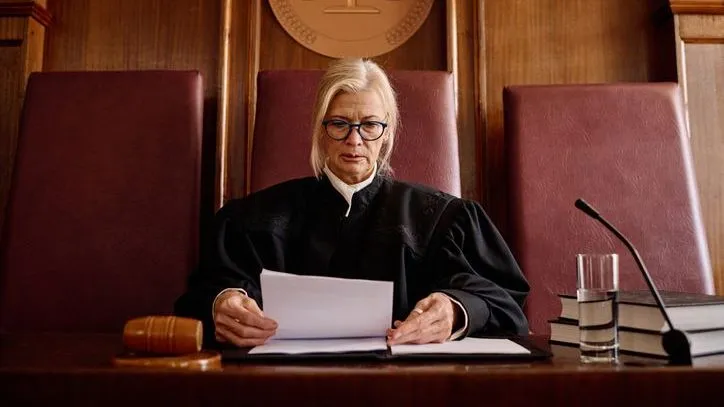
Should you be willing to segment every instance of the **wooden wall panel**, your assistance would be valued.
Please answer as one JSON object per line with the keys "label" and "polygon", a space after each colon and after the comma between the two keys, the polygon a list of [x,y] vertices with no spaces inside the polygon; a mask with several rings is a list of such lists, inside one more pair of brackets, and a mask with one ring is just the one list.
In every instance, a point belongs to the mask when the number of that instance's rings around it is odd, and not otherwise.
{"label": "wooden wall panel", "polygon": [[484,131],[484,69],[485,65],[483,60],[484,50],[483,28],[481,24],[483,16],[483,0],[448,0],[448,44],[448,70],[453,72],[457,96],[458,146],[459,150],[462,196],[466,198],[481,201],[482,195],[482,181],[484,177],[483,164],[484,151],[483,147]]}
{"label": "wooden wall panel", "polygon": [[253,119],[255,103],[256,77],[259,62],[261,27],[261,17],[264,0],[252,0],[241,2],[231,0],[230,4],[229,39],[230,58],[229,63],[229,82],[228,117],[226,140],[219,140],[219,161],[225,156],[225,169],[218,180],[221,191],[219,205],[229,199],[245,195],[247,168],[247,135],[253,128]]}
{"label": "wooden wall panel", "polygon": [[[23,74],[22,63],[23,53],[19,42],[2,39],[0,43],[0,82],[2,89],[0,93],[0,229],[4,218],[8,192],[10,187],[17,141],[18,121],[22,102]],[[6,28],[0,20],[0,31]]]}
{"label": "wooden wall panel", "polygon": [[20,114],[24,97],[26,81],[31,72],[41,70],[44,45],[45,27],[39,20],[47,24],[50,19],[41,2],[12,2],[0,0],[0,231],[3,225],[8,194],[11,184],[17,141]]}
{"label": "wooden wall panel", "polygon": [[[724,14],[724,1],[710,1],[708,7],[694,8],[699,2],[677,0],[672,2],[672,9],[688,13],[676,15],[676,33],[680,82],[684,88],[687,105],[692,149],[700,198],[717,293],[724,294],[724,186],[724,107]],[[707,12],[712,14],[687,14],[690,12]]]}
{"label": "wooden wall panel", "polygon": [[658,6],[653,2],[622,0],[486,0],[484,26],[485,32],[485,112],[484,203],[505,234],[506,225],[505,178],[503,155],[504,138],[503,132],[502,92],[505,86],[516,84],[545,84],[590,83],[668,79],[657,71],[662,68],[671,75],[675,61],[666,62],[664,67],[658,67],[651,63],[654,57],[661,57],[660,46],[671,48],[672,33],[656,37],[656,23],[653,18]]}
{"label": "wooden wall panel", "polygon": [[203,74],[205,82],[205,96],[215,98],[217,94],[217,58],[219,43],[219,1],[189,0],[50,0],[48,6],[57,23],[49,33],[44,70],[130,70],[161,69],[198,69]]}
{"label": "wooden wall panel", "polygon": [[708,242],[712,260],[712,267],[715,273],[715,283],[718,293],[724,293],[724,199],[724,126],[724,41],[720,44],[686,44],[686,61],[689,115],[692,138],[691,142],[701,201],[702,210],[706,225]]}

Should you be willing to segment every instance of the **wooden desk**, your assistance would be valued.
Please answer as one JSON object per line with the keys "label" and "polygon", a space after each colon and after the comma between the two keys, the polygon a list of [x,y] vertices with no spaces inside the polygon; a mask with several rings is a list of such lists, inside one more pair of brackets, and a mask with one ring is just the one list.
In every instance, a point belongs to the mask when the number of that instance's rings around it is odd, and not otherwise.
{"label": "wooden desk", "polygon": [[[163,405],[176,406],[185,405],[223,407],[229,405],[256,405],[375,406],[380,405],[413,406],[530,405],[596,406],[639,405],[722,405],[721,388],[724,384],[724,360],[710,360],[708,366],[674,367],[656,365],[605,367],[579,365],[577,349],[553,346],[554,359],[530,363],[362,363],[226,364],[221,370],[202,372],[173,370],[114,368],[109,359],[120,351],[120,335],[0,335],[0,405]],[[545,343],[545,338],[535,338],[540,343]]]}

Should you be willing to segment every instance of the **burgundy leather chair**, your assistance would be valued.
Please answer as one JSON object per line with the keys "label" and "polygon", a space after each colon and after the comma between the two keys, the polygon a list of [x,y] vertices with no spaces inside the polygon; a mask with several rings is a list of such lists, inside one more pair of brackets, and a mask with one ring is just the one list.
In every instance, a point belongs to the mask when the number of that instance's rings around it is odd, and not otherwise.
{"label": "burgundy leather chair", "polygon": [[[391,164],[397,179],[426,184],[456,196],[460,196],[460,177],[457,134],[452,77],[450,73],[435,71],[394,71],[389,73],[390,79],[397,93],[402,125],[398,132],[391,160]],[[253,192],[290,179],[313,175],[308,159],[311,145],[313,107],[317,86],[323,72],[314,70],[261,71],[258,76],[256,115],[251,162],[250,182],[249,189]]]}
{"label": "burgundy leather chair", "polygon": [[174,300],[183,292],[187,276],[197,259],[197,246],[203,97],[201,75],[197,72],[147,71],[143,72],[64,72],[32,74],[28,83],[0,258],[0,330],[7,332],[121,332],[126,319],[151,314],[171,313]]}
{"label": "burgundy leather chair", "polygon": [[632,241],[642,256],[658,288],[690,292],[713,293],[713,279],[699,205],[681,98],[676,83],[552,86],[513,86],[504,90],[505,131],[510,194],[511,246],[531,284],[531,293],[525,309],[535,333],[549,333],[548,320],[556,318],[560,313],[559,293],[575,293],[576,273],[574,257],[576,253],[615,252],[620,254],[620,289],[645,289],[646,285],[630,254],[604,227],[575,208],[574,203],[577,198],[585,199]]}

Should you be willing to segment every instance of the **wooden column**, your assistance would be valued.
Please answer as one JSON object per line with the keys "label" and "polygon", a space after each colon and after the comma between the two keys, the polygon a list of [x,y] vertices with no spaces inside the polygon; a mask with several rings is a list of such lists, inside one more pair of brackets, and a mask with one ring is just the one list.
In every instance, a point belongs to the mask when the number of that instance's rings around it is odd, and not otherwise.
{"label": "wooden column", "polygon": [[0,191],[0,231],[3,222],[13,166],[17,140],[19,117],[22,106],[27,78],[31,72],[42,70],[45,30],[52,20],[45,8],[47,1],[27,1],[23,2],[0,0]]}
{"label": "wooden column", "polygon": [[678,74],[687,106],[692,151],[697,177],[702,212],[705,223],[716,289],[719,294],[724,294],[724,32],[724,0],[670,0],[670,6],[675,15]]}

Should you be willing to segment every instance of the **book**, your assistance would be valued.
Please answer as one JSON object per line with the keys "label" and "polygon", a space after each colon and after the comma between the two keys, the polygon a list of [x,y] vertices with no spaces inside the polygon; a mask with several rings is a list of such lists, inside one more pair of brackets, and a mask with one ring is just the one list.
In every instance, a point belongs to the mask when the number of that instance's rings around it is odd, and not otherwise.
{"label": "book", "polygon": [[[666,291],[661,291],[660,294],[675,328],[684,331],[697,331],[717,329],[724,329],[724,296]],[[632,328],[645,331],[662,332],[669,330],[663,316],[650,292],[646,291],[621,291],[618,295],[618,324],[620,328]],[[571,320],[578,320],[578,303],[575,295],[565,294],[559,294],[562,307],[560,318]]]}
{"label": "book", "polygon": [[[626,353],[666,358],[668,354],[665,350],[662,343],[662,333],[653,331],[647,331],[624,327],[619,327],[619,351]],[[686,333],[691,345],[691,357],[697,357],[724,352],[724,329],[716,329],[712,330],[688,331]],[[579,342],[579,335],[578,320],[560,318],[550,321],[551,332],[550,341],[555,343],[578,346]]]}

